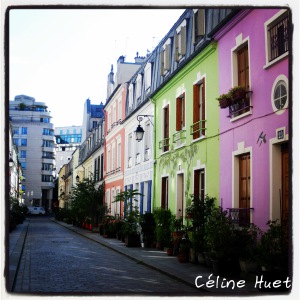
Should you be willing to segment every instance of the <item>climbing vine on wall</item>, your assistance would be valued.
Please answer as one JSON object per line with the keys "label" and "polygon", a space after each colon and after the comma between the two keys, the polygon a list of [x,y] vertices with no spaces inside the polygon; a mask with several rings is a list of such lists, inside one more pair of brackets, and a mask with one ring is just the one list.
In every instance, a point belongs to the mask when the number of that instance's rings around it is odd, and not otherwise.
{"label": "climbing vine on wall", "polygon": [[160,156],[159,163],[159,169],[161,170],[165,168],[167,168],[171,177],[175,176],[178,165],[180,162],[185,163],[187,167],[185,187],[185,199],[189,199],[188,194],[190,189],[191,179],[192,171],[191,173],[190,167],[195,156],[198,150],[198,146],[195,144],[191,145],[179,150],[174,150],[174,146],[172,145],[169,152],[161,157]]}

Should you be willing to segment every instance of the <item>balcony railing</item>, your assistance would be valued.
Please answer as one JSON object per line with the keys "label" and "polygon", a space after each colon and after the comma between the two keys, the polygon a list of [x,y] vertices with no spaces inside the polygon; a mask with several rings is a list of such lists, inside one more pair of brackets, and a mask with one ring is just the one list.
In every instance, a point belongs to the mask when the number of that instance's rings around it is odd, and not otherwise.
{"label": "balcony railing", "polygon": [[182,143],[182,141],[186,139],[186,130],[182,130],[180,131],[179,131],[174,134],[173,135],[173,143],[177,143],[176,142]]}
{"label": "balcony railing", "polygon": [[162,149],[164,153],[165,152],[169,150],[170,142],[170,138],[166,138],[162,140],[159,142],[159,149]]}
{"label": "balcony railing", "polygon": [[250,225],[250,214],[253,210],[255,208],[228,208],[229,214],[230,219],[231,217],[232,222],[240,226],[246,227]]}
{"label": "balcony railing", "polygon": [[205,131],[206,129],[205,124],[206,120],[200,120],[191,125],[190,130],[190,134],[193,135],[193,138],[196,139],[200,137],[205,135]]}
{"label": "balcony railing", "polygon": [[250,97],[252,93],[252,91],[247,91],[244,97],[232,103],[229,107],[229,118],[234,118],[249,112],[252,107],[250,104]]}

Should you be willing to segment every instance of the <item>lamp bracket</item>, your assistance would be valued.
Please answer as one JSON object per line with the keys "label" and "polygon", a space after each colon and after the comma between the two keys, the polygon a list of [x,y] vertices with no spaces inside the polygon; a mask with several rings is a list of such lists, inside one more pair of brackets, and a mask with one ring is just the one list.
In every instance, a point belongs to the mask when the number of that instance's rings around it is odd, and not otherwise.
{"label": "lamp bracket", "polygon": [[147,117],[150,122],[152,125],[153,127],[154,125],[150,119],[149,117],[155,117],[152,115],[139,115],[138,114],[137,119],[139,123],[143,120],[143,118]]}

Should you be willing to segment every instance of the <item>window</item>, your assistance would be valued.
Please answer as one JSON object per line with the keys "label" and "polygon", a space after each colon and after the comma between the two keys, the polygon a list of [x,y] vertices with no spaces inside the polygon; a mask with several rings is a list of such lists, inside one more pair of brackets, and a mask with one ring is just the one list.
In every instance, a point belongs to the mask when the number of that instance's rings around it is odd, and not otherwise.
{"label": "window", "polygon": [[267,55],[267,64],[274,61],[279,59],[284,56],[284,54],[288,53],[289,49],[289,44],[288,40],[289,36],[289,16],[288,11],[282,10],[275,16],[272,19],[265,23],[265,31],[267,43],[267,47],[266,51]]}
{"label": "window", "polygon": [[128,167],[131,167],[132,165],[132,134],[129,134],[128,139]]}
{"label": "window", "polygon": [[43,128],[43,135],[49,135],[53,136],[54,135],[54,131],[50,129],[46,128]]}
{"label": "window", "polygon": [[205,10],[203,9],[196,9],[198,10],[194,10],[193,27],[193,40],[194,44],[196,44],[203,39],[203,37],[205,34]]}
{"label": "window", "polygon": [[141,100],[141,88],[142,78],[141,74],[138,74],[136,81],[136,89],[135,93],[136,99],[137,102]]}
{"label": "window", "polygon": [[97,128],[97,121],[93,121],[92,126],[92,128]]}
{"label": "window", "polygon": [[144,159],[145,161],[150,159],[150,127],[151,129],[150,124],[149,122],[147,123],[146,124],[144,136]]}
{"label": "window", "polygon": [[104,163],[103,165],[104,160],[104,156],[105,155],[101,154],[101,161],[100,176],[100,180],[103,180],[104,174]]}
{"label": "window", "polygon": [[176,101],[176,131],[180,131],[184,129],[185,125],[185,92],[184,94],[177,98]]}
{"label": "window", "polygon": [[107,159],[107,173],[110,173],[111,169],[111,162],[110,164],[111,157],[111,153],[109,149]]}
{"label": "window", "polygon": [[26,170],[26,162],[21,162],[21,166],[23,170]]}
{"label": "window", "polygon": [[43,158],[47,158],[54,159],[54,154],[55,153],[51,152],[44,151],[42,152]]}
{"label": "window", "polygon": [[22,127],[21,134],[27,134],[27,127]]}
{"label": "window", "polygon": [[51,175],[42,175],[42,182],[53,182],[53,176]]}
{"label": "window", "polygon": [[[249,66],[248,43],[246,43],[235,52],[234,51],[234,56],[236,60],[236,68],[234,71],[236,74],[237,82],[237,86],[244,87],[246,91],[249,91]],[[250,94],[246,93],[244,97],[234,102],[229,108],[229,113],[231,118],[233,118],[244,114],[250,111]]]}
{"label": "window", "polygon": [[199,197],[199,199],[204,200],[205,196],[205,173],[204,169],[194,170],[194,197]]}
{"label": "window", "polygon": [[121,143],[118,143],[117,148],[117,169],[120,170],[121,166]]}
{"label": "window", "polygon": [[145,68],[145,89],[146,95],[149,91],[150,93],[151,83],[151,68],[152,70],[151,65],[152,67],[151,63],[147,63],[146,67]]}
{"label": "window", "polygon": [[185,56],[186,52],[186,20],[176,29],[175,40],[175,60],[178,62]]}
{"label": "window", "polygon": [[161,196],[161,208],[169,209],[168,208],[168,177],[162,177],[162,181]]}
{"label": "window", "polygon": [[271,95],[271,104],[274,112],[278,115],[283,114],[288,106],[288,78],[284,75],[279,75],[275,80],[273,84]]}
{"label": "window", "polygon": [[120,122],[122,119],[122,104],[121,99],[118,103],[118,121]]}
{"label": "window", "polygon": [[60,135],[64,134],[63,133],[63,130],[60,130]]}
{"label": "window", "polygon": [[19,128],[14,128],[13,131],[13,136],[15,134],[19,134]]}
{"label": "window", "polygon": [[44,147],[48,147],[53,148],[54,144],[53,141],[45,140],[43,140],[43,142],[42,146]]}
{"label": "window", "polygon": [[26,158],[26,150],[21,150],[20,153],[20,158]]}
{"label": "window", "polygon": [[242,154],[239,158],[239,208],[247,209],[249,210],[240,211],[239,214],[239,220],[240,224],[249,224],[250,222],[250,209],[249,211],[250,205],[251,193],[250,188],[251,184],[251,179],[250,164],[251,166],[250,153],[243,155]]}
{"label": "window", "polygon": [[42,170],[52,171],[53,169],[53,164],[43,163],[42,166]]}
{"label": "window", "polygon": [[169,105],[168,105],[164,108],[163,109],[163,139],[164,140],[160,141],[159,148],[162,149],[163,152],[165,152],[169,150]]}
{"label": "window", "polygon": [[129,109],[131,109],[133,105],[133,84],[130,84],[128,92],[129,102]]}
{"label": "window", "polygon": [[19,140],[18,138],[13,138],[13,141],[14,145],[19,146],[19,142],[18,144]]}
{"label": "window", "polygon": [[76,129],[73,129],[73,134],[76,134]]}
{"label": "window", "polygon": [[193,87],[193,124],[191,127],[191,134],[193,135],[193,139],[196,139],[205,135],[205,125],[206,119],[205,121],[206,116],[205,111],[205,78],[203,78],[200,82],[199,84],[195,84]]}
{"label": "window", "polygon": [[171,53],[171,49],[170,38],[165,45],[163,47],[161,53],[161,75],[164,76],[170,71],[171,61],[170,62]]}
{"label": "window", "polygon": [[21,139],[21,145],[19,146],[27,146],[27,139]]}

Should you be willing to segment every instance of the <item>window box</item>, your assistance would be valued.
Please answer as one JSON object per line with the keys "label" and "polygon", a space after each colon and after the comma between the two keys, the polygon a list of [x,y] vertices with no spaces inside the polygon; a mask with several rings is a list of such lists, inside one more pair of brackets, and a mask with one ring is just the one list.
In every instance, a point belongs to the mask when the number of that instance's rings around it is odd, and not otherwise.
{"label": "window box", "polygon": [[220,95],[217,99],[219,101],[219,105],[221,109],[223,109],[229,107],[231,104],[231,98],[229,94],[224,94]]}
{"label": "window box", "polygon": [[245,98],[246,92],[245,88],[241,86],[238,86],[234,87],[230,89],[228,94],[230,97],[233,103],[234,102],[235,102]]}

